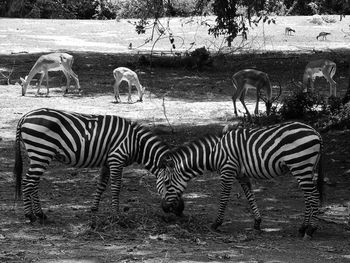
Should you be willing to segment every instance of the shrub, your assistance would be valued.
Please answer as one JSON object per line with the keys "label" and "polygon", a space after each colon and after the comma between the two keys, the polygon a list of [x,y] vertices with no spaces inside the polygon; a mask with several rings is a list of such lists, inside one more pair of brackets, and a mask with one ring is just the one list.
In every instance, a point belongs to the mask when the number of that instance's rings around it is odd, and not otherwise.
{"label": "shrub", "polygon": [[350,127],[350,103],[348,103],[346,104],[341,106],[337,113],[330,116],[327,124],[325,130],[332,129],[349,129]]}
{"label": "shrub", "polygon": [[313,24],[322,25],[324,20],[322,18],[320,15],[313,15],[311,19],[308,20],[309,22]]}
{"label": "shrub", "polygon": [[331,114],[337,114],[341,111],[343,106],[342,101],[342,99],[338,97],[332,96],[328,98],[328,110],[329,110]]}
{"label": "shrub", "polygon": [[96,14],[96,10],[98,6],[98,3],[95,1],[77,0],[79,1],[69,1],[69,7],[74,13],[78,19],[91,19]]}
{"label": "shrub", "polygon": [[196,1],[194,0],[176,0],[172,1],[171,5],[166,5],[165,8],[165,14],[168,16],[178,16],[185,17],[196,14],[195,13],[196,7]]}
{"label": "shrub", "polygon": [[337,21],[337,19],[333,16],[322,16],[322,20],[327,23],[336,23]]}
{"label": "shrub", "polygon": [[99,5],[98,5],[96,9],[96,13],[94,16],[94,18],[99,19],[115,19],[117,15],[117,6],[111,2],[105,1],[101,1]]}
{"label": "shrub", "polygon": [[283,119],[299,119],[304,118],[308,115],[317,112],[317,109],[320,105],[325,110],[325,102],[323,98],[316,94],[311,92],[304,92],[300,90],[297,90],[290,95],[285,97],[282,101],[282,106],[279,111]]}
{"label": "shrub", "polygon": [[190,56],[193,64],[192,68],[197,68],[201,69],[202,67],[211,63],[210,56],[210,52],[204,47],[203,47],[195,49],[192,53],[191,51]]}
{"label": "shrub", "polygon": [[151,7],[148,3],[148,1],[142,0],[116,0],[114,6],[115,4],[116,16],[119,18],[141,18],[145,19],[154,17],[153,16],[153,11]]}
{"label": "shrub", "polygon": [[44,18],[55,19],[59,18],[60,19],[64,19],[75,18],[75,16],[73,12],[65,7],[66,6],[61,3],[61,1],[50,1],[40,0],[35,3],[32,7],[30,11],[26,16],[26,17],[33,18]]}

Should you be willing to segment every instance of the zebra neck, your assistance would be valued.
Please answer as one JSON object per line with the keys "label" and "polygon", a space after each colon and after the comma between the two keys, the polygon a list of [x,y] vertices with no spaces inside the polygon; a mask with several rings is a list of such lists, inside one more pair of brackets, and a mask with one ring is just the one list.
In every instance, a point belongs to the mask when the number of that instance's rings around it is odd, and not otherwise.
{"label": "zebra neck", "polygon": [[136,152],[135,159],[136,162],[145,166],[145,168],[154,174],[158,174],[159,170],[158,166],[160,158],[168,151],[168,146],[164,143],[162,139],[155,135],[149,130],[144,127],[140,126],[136,126],[135,143],[135,148]]}
{"label": "zebra neck", "polygon": [[219,137],[211,135],[206,136],[201,138],[195,141],[189,143],[181,147],[176,151],[174,153],[175,158],[179,164],[179,169],[185,174],[190,177],[194,177],[200,175],[202,175],[205,170],[214,171],[216,166],[213,162],[212,157],[212,153],[216,145],[219,140]]}

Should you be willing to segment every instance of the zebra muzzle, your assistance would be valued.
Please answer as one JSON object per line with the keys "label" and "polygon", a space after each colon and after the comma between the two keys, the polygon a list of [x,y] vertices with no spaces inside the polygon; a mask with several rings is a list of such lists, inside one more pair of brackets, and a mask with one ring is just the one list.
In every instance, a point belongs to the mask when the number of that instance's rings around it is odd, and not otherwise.
{"label": "zebra muzzle", "polygon": [[180,197],[179,199],[169,202],[168,202],[164,199],[162,199],[161,205],[164,212],[167,213],[173,213],[177,216],[182,216],[184,208],[185,208],[183,199]]}

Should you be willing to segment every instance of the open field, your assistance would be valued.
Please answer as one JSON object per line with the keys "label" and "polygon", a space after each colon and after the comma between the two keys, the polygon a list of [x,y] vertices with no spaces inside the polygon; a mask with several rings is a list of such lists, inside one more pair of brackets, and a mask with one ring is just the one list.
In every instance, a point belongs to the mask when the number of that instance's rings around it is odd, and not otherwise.
{"label": "open field", "polygon": [[[350,262],[350,232],[344,228],[349,212],[347,205],[350,200],[350,131],[333,131],[323,134],[325,145],[325,172],[330,181],[326,186],[325,214],[321,215],[320,226],[312,241],[303,241],[296,234],[304,212],[303,196],[294,178],[288,176],[271,181],[253,181],[255,193],[263,218],[263,233],[256,233],[251,229],[253,222],[248,205],[238,184],[234,188],[220,233],[211,232],[208,227],[215,217],[218,205],[219,179],[215,173],[206,173],[191,183],[184,196],[186,204],[185,217],[180,219],[164,215],[160,207],[160,198],[155,191],[155,178],[139,165],[132,165],[125,168],[121,196],[121,220],[117,223],[110,223],[110,190],[104,194],[96,230],[90,228],[91,217],[88,212],[98,175],[98,169],[77,169],[69,168],[57,162],[53,163],[41,181],[40,192],[44,210],[52,221],[47,225],[30,224],[24,220],[22,203],[13,201],[14,191],[12,173],[14,156],[13,145],[17,121],[24,113],[41,106],[87,113],[114,114],[140,122],[157,131],[158,126],[162,128],[160,136],[174,146],[210,132],[218,133],[227,122],[234,119],[231,97],[231,74],[243,68],[255,68],[268,72],[274,86],[281,82],[284,96],[292,90],[291,80],[300,81],[306,62],[316,58],[328,58],[338,63],[335,80],[338,84],[338,93],[341,97],[346,91],[348,79],[349,38],[345,38],[341,30],[349,31],[350,18],[346,17],[343,21],[319,26],[307,23],[307,17],[277,18],[277,25],[265,26],[264,36],[261,28],[252,30],[247,50],[272,51],[266,54],[248,54],[216,59],[212,66],[199,71],[186,68],[158,67],[151,68],[138,65],[137,50],[127,50],[128,44],[132,41],[134,47],[141,46],[146,37],[137,35],[131,25],[125,21],[80,21],[0,19],[0,67],[14,68],[10,85],[0,85],[0,233],[0,262],[74,262],[86,263],[105,262],[250,262]],[[46,88],[42,88],[42,96],[35,96],[36,89],[30,87],[26,96],[21,97],[21,88],[16,82],[27,74],[41,53],[63,49],[75,57],[73,69],[78,75],[84,93],[79,97],[74,90],[64,98],[59,87],[66,84],[62,73],[50,73],[50,97],[45,97]],[[141,81],[147,88],[143,103],[128,104],[126,90],[122,89],[121,104],[114,103],[112,70],[119,66],[127,66],[137,70]],[[197,47],[207,45],[214,49],[220,46],[220,40],[215,41],[205,34],[206,30],[194,23],[181,28],[180,17],[171,21],[175,33],[186,39],[182,50],[187,50],[195,38]],[[315,41],[319,31],[328,31],[332,33],[326,41]],[[328,84],[320,79],[317,83],[322,94],[329,94]],[[248,106],[252,113],[254,107],[254,92],[248,92]],[[296,36],[284,36],[285,25],[296,29]],[[159,50],[169,50],[168,41],[163,40],[155,48]],[[164,114],[164,106],[170,123],[176,133],[169,133],[168,123]],[[141,49],[150,49],[149,44]],[[138,99],[135,92],[132,100]]]}
{"label": "open field", "polygon": [[[127,21],[133,22],[136,20],[106,21],[87,20],[78,22],[74,20],[45,20],[45,24],[40,20],[0,19],[0,53],[4,54],[24,52],[47,52],[59,50],[102,52],[111,53],[136,53],[141,50],[150,50],[153,45],[152,41],[145,44],[146,39],[150,37],[151,29],[147,30],[145,35],[138,35],[133,25]],[[346,17],[339,21],[339,16],[326,16],[334,19],[335,23],[314,24],[309,22],[312,17],[301,16],[299,17],[276,17],[276,24],[255,27],[249,30],[248,39],[240,50],[248,51],[269,51],[302,52],[315,50],[340,49],[348,49],[350,40],[350,17]],[[202,22],[213,23],[214,17],[201,18],[195,17],[193,18],[174,18],[169,21],[169,27],[175,38],[176,51],[194,50],[199,47],[206,46],[210,51],[215,51],[222,46],[222,38],[216,39],[212,36],[207,34],[208,29]],[[170,51],[171,47],[167,36],[161,38],[153,48],[156,50]],[[322,31],[332,33],[325,41],[316,41],[316,36]],[[284,31],[287,26],[297,30],[292,36],[285,36]],[[239,37],[232,43],[234,47],[241,46],[241,38]],[[167,20],[161,20],[163,26],[167,28]],[[133,50],[127,49],[131,42]]]}

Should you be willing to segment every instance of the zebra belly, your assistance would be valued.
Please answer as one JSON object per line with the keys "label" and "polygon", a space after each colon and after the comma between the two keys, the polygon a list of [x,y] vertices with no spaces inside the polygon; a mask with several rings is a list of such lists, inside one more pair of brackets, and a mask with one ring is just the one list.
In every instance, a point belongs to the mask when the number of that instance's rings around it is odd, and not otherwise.
{"label": "zebra belly", "polygon": [[87,168],[100,167],[104,164],[106,163],[106,155],[93,162],[79,162],[76,157],[75,155],[71,156],[69,156],[65,155],[63,150],[59,149],[54,157],[56,160],[67,165],[69,165],[73,167],[83,168]]}
{"label": "zebra belly", "polygon": [[253,163],[255,164],[249,163],[241,164],[241,175],[239,176],[252,178],[259,179],[270,179],[279,176],[287,174],[290,172],[289,169],[285,163],[281,160],[271,164],[273,163],[255,162]]}

